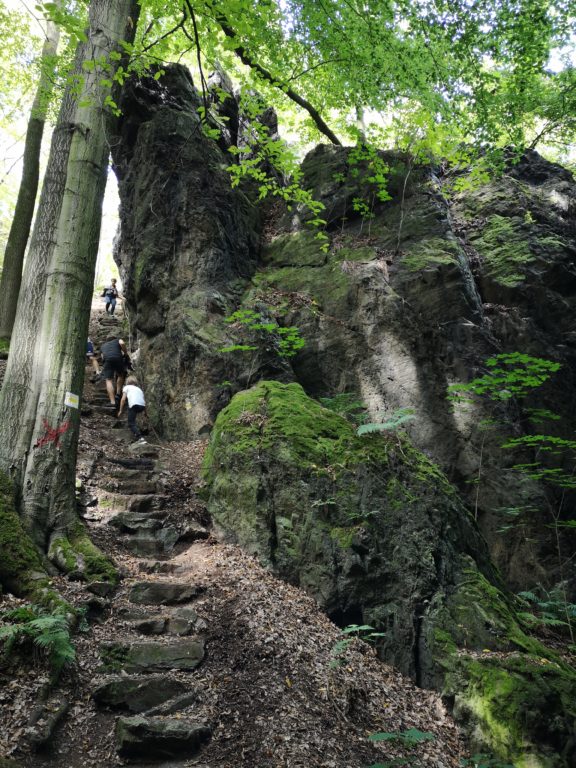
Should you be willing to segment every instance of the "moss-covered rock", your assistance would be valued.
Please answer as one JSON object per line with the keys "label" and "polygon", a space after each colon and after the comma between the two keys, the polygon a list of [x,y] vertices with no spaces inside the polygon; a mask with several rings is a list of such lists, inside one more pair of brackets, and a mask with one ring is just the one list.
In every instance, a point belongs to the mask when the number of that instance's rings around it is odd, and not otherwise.
{"label": "moss-covered rock", "polygon": [[79,521],[68,534],[55,535],[51,541],[48,556],[60,569],[67,573],[75,572],[88,582],[105,582],[115,585],[118,581],[118,572],[114,565],[93,543],[83,525]]}
{"label": "moss-covered rock", "polygon": [[37,583],[39,574],[45,575],[42,561],[31,539],[25,531],[16,510],[14,498],[14,491],[11,481],[0,472],[0,586],[18,594],[27,594],[32,591]]}
{"label": "moss-covered rock", "polygon": [[[525,751],[533,762],[520,762],[516,765],[552,768],[570,765],[560,747],[561,738],[571,739],[574,718],[567,700],[576,693],[576,673],[522,629],[516,617],[514,599],[507,594],[488,557],[475,523],[438,467],[400,435],[379,433],[358,437],[352,424],[307,396],[298,384],[264,382],[236,396],[218,417],[204,465],[209,508],[217,524],[232,538],[273,567],[280,575],[310,591],[330,615],[342,624],[367,623],[385,634],[378,646],[381,656],[424,684],[440,688],[456,702],[456,714],[468,723],[476,745],[505,759],[522,760]],[[546,717],[548,703],[554,708],[554,723],[535,732],[533,723]],[[507,661],[500,669],[490,654]]]}

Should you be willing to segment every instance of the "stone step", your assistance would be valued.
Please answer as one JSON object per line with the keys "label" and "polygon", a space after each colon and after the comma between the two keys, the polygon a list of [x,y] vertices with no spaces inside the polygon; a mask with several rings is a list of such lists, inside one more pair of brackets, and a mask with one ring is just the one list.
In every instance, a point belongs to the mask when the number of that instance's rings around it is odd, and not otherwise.
{"label": "stone step", "polygon": [[205,586],[167,581],[142,581],[134,584],[130,590],[129,597],[130,602],[139,605],[174,605],[193,600],[205,592]]}
{"label": "stone step", "polygon": [[159,448],[153,444],[136,442],[133,442],[129,447],[129,451],[137,456],[157,459],[159,456]]}
{"label": "stone step", "polygon": [[141,512],[141,513],[153,510],[159,510],[164,509],[169,499],[169,497],[159,494],[153,494],[151,495],[134,495],[129,499],[128,510],[136,512]]}
{"label": "stone step", "polygon": [[182,569],[182,566],[176,563],[165,561],[159,561],[147,560],[149,561],[144,561],[139,564],[139,570],[144,573],[153,574],[171,574],[177,572]]}
{"label": "stone step", "polygon": [[154,495],[158,489],[157,485],[155,481],[139,477],[121,479],[117,478],[107,478],[100,481],[100,486],[103,490],[118,494],[136,495],[140,496],[145,495]]}
{"label": "stone step", "polygon": [[121,467],[110,468],[107,473],[109,477],[123,479],[132,479],[137,478],[150,480],[153,474],[150,467],[141,468]]}
{"label": "stone step", "polygon": [[167,615],[166,614],[142,617],[135,621],[132,626],[133,630],[145,635],[173,635],[182,637],[190,635],[194,632],[204,631],[207,627],[206,623],[192,608],[177,608]]}
{"label": "stone step", "polygon": [[140,757],[161,759],[184,755],[189,757],[197,753],[203,744],[210,740],[211,730],[207,725],[194,721],[173,718],[145,717],[141,714],[131,717],[120,717],[117,722],[115,731],[117,744],[117,750],[120,756],[132,758]]}
{"label": "stone step", "polygon": [[112,709],[119,709],[135,713],[144,712],[185,693],[187,686],[184,682],[164,675],[136,676],[117,676],[107,678],[93,689],[92,696],[98,705]]}
{"label": "stone step", "polygon": [[155,557],[168,555],[175,545],[179,538],[179,534],[177,530],[171,526],[164,526],[155,532],[145,531],[139,531],[123,541],[124,546],[131,552],[137,556],[146,557]]}
{"label": "stone step", "polygon": [[118,528],[121,532],[128,533],[137,533],[141,531],[146,531],[151,533],[163,527],[162,520],[146,514],[126,511],[127,512],[121,512],[108,520],[108,524]]}
{"label": "stone step", "polygon": [[164,509],[168,501],[168,497],[161,494],[137,494],[127,495],[125,494],[98,490],[98,502],[101,508],[119,512],[126,511],[142,513],[154,511],[160,517],[159,511]]}
{"label": "stone step", "polygon": [[123,670],[128,673],[151,673],[169,670],[193,670],[200,664],[204,657],[204,643],[202,639],[195,636],[185,638],[159,642],[113,643],[105,643],[100,646],[100,653],[105,671],[113,672]]}

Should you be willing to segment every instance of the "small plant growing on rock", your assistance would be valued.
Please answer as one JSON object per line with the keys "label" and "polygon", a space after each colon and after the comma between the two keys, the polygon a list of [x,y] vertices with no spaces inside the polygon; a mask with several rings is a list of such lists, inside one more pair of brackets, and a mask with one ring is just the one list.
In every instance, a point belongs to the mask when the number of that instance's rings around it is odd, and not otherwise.
{"label": "small plant growing on rock", "polygon": [[[550,526],[554,532],[558,564],[561,580],[557,588],[563,595],[559,603],[563,620],[556,621],[559,617],[549,616],[547,621],[540,621],[540,625],[554,621],[556,627],[567,627],[570,638],[574,643],[574,612],[568,598],[566,583],[562,576],[567,561],[563,554],[560,534],[561,528],[576,528],[576,520],[563,519],[567,491],[576,490],[576,441],[552,435],[526,434],[519,437],[511,437],[504,441],[501,447],[508,450],[527,449],[534,451],[534,460],[515,464],[512,468],[528,480],[541,481],[562,492],[558,505],[548,504],[548,510],[551,520]],[[559,363],[515,352],[497,355],[486,361],[487,373],[464,384],[451,385],[448,389],[448,399],[455,403],[475,402],[474,398],[485,398],[493,402],[505,402],[515,398],[521,400],[534,389],[542,385],[561,367]],[[557,421],[556,415],[545,409],[526,409],[529,423],[536,424],[549,419]],[[482,467],[483,437],[480,449],[480,459],[478,471],[475,516],[478,508],[478,492]],[[510,508],[508,516],[518,518],[517,508]],[[536,602],[540,599],[533,593],[525,593],[524,599],[529,601],[528,594],[532,594]],[[539,622],[534,616],[533,627]],[[526,613],[523,618],[527,621],[530,614]]]}
{"label": "small plant growing on rock", "polygon": [[[225,319],[226,322],[241,329],[246,338],[242,342],[219,348],[220,353],[248,352],[267,351],[282,359],[293,357],[299,350],[305,346],[305,340],[301,337],[299,329],[295,326],[281,326],[273,319],[267,319],[265,310],[260,311],[249,309],[240,309]],[[253,356],[248,377],[249,384],[254,372],[256,356]]]}
{"label": "small plant growing on rock", "polygon": [[359,436],[376,432],[389,431],[396,431],[401,425],[413,420],[415,417],[413,408],[407,407],[396,409],[386,422],[378,423],[372,423],[364,424],[358,427],[357,432]]}
{"label": "small plant growing on rock", "polygon": [[357,427],[363,423],[366,419],[366,407],[362,401],[360,401],[355,393],[341,393],[330,397],[321,397],[319,400],[323,407],[340,415],[345,418]]}

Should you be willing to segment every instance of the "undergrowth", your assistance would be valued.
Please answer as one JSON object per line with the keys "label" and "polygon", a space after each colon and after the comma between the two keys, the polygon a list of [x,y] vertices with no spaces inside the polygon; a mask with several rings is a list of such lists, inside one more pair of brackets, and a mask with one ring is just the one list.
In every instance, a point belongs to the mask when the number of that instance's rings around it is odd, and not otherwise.
{"label": "undergrowth", "polygon": [[0,618],[4,622],[0,626],[0,641],[3,647],[2,652],[4,661],[18,650],[23,649],[31,643],[47,660],[54,678],[58,677],[64,667],[75,660],[75,650],[71,640],[69,623],[67,615],[58,609],[52,613],[41,607],[33,604],[29,604],[24,606],[2,612]]}

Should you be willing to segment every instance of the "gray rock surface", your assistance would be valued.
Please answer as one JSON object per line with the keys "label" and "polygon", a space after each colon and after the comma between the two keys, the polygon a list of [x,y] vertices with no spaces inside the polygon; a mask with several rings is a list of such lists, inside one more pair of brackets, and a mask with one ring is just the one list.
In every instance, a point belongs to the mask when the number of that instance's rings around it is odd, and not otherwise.
{"label": "gray rock surface", "polygon": [[119,718],[116,725],[116,734],[118,753],[125,757],[150,757],[155,758],[170,757],[182,754],[193,756],[205,742],[210,738],[211,732],[207,725],[178,719],[158,718],[148,718],[141,716],[129,717],[123,717]]}
{"label": "gray rock surface", "polygon": [[102,706],[138,713],[146,711],[186,692],[186,685],[180,681],[164,675],[158,675],[115,677],[106,680],[94,689],[92,694],[95,701]]}
{"label": "gray rock surface", "polygon": [[122,669],[128,672],[154,672],[162,670],[193,670],[200,664],[204,656],[204,642],[199,638],[192,637],[173,641],[167,642],[143,642],[126,645],[120,644],[105,644],[101,649],[101,654],[105,665],[111,669]]}
{"label": "gray rock surface", "polygon": [[131,588],[129,598],[132,603],[150,605],[168,605],[186,602],[195,598],[203,592],[205,588],[195,585],[185,583],[154,581],[135,583]]}

